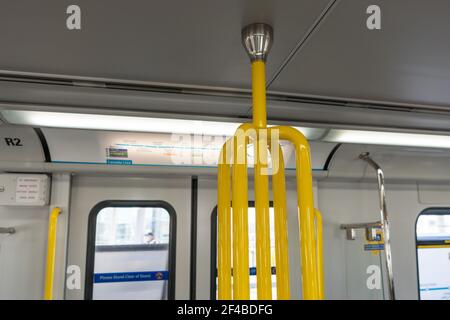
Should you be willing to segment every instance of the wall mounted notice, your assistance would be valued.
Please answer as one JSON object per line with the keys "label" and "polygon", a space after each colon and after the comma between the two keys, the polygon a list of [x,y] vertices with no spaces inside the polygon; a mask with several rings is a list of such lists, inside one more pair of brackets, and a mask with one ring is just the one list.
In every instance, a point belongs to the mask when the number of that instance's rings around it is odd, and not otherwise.
{"label": "wall mounted notice", "polygon": [[36,177],[30,176],[31,177],[23,176],[17,178],[16,183],[16,203],[30,203],[35,202],[40,200],[41,182],[42,181],[40,177]]}
{"label": "wall mounted notice", "polygon": [[49,187],[50,183],[48,175],[43,174],[0,174],[0,205],[21,206],[43,206],[48,204],[49,196]]}

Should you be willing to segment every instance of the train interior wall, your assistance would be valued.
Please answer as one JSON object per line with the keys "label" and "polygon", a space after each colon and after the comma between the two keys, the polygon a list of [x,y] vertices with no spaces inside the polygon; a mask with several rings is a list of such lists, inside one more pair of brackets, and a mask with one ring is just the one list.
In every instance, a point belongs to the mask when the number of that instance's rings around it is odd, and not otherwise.
{"label": "train interior wall", "polygon": [[[176,274],[175,299],[209,299],[211,294],[211,215],[217,203],[217,184],[215,168],[165,167],[151,166],[145,167],[78,164],[46,164],[39,156],[27,163],[18,161],[24,154],[2,153],[6,161],[0,162],[0,169],[9,172],[46,172],[51,178],[51,194],[49,205],[28,207],[0,206],[0,227],[14,226],[17,232],[11,235],[0,234],[0,292],[1,298],[10,298],[43,299],[49,210],[57,205],[63,210],[58,221],[54,294],[55,299],[85,299],[85,279],[89,214],[95,205],[104,200],[161,200],[170,204],[176,212]],[[365,230],[357,230],[356,240],[347,240],[345,230],[340,229],[341,224],[379,221],[378,191],[374,172],[357,155],[368,150],[385,170],[387,203],[391,228],[392,252],[397,298],[402,299],[418,299],[415,235],[416,216],[425,208],[450,206],[450,181],[446,151],[435,150],[344,144],[339,147],[329,163],[327,170],[315,169],[313,173],[314,183],[315,206],[321,210],[324,223],[324,254],[326,299],[381,299],[387,295],[384,289],[368,290],[366,284],[369,275],[367,268],[372,265],[379,266],[384,275],[382,255],[365,250]],[[289,168],[287,176],[289,259],[291,271],[290,284],[293,299],[301,299],[301,277],[296,185],[293,171]],[[67,288],[67,267],[79,266],[81,274],[81,288]],[[319,168],[331,149],[327,144],[323,150],[320,144],[315,144],[312,162]],[[192,177],[198,178],[196,229],[191,225],[192,209]],[[253,187],[250,174],[249,200],[254,200]],[[191,249],[192,239],[196,239],[196,251]],[[196,255],[195,265],[191,263],[191,253]],[[195,293],[191,287],[191,281],[195,281]],[[15,134],[29,132],[18,130]]]}
{"label": "train interior wall", "polygon": [[[177,231],[176,298],[189,299],[191,186],[189,177],[119,177],[74,175],[72,182],[70,205],[70,225],[66,265],[80,265],[82,273],[82,286],[80,290],[66,290],[65,299],[84,299],[84,272],[85,268],[88,215],[93,206],[100,201],[111,199],[120,200],[165,200],[175,208],[177,215]],[[322,211],[324,222],[324,250],[326,299],[345,299],[372,298],[378,294],[369,294],[362,286],[367,278],[366,267],[375,261],[371,253],[363,251],[364,237],[363,231],[358,231],[356,240],[347,240],[344,230],[340,229],[340,224],[376,221],[379,214],[376,181],[344,179],[319,179],[314,181],[316,206]],[[16,226],[16,235],[2,236],[0,253],[1,261],[0,276],[2,280],[1,297],[7,299],[15,298],[40,299],[43,291],[48,208],[14,208],[2,206],[0,212],[2,224]],[[386,193],[391,222],[392,248],[395,283],[399,299],[418,299],[415,239],[415,222],[418,215],[424,208],[450,206],[448,199],[450,188],[444,183],[388,181]],[[196,299],[208,299],[210,295],[210,272],[211,214],[216,204],[216,180],[211,177],[199,177],[198,206],[196,284]],[[289,178],[288,185],[289,229],[291,276],[291,286],[294,298],[301,299],[300,260],[299,253],[294,181]],[[252,201],[252,191],[248,197]]]}

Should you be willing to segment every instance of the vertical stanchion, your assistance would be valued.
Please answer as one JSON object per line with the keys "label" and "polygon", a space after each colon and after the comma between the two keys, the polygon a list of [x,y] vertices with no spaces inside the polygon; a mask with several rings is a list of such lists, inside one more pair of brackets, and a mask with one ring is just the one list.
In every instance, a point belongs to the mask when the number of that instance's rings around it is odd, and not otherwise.
{"label": "vertical stanchion", "polygon": [[233,298],[237,300],[248,300],[250,297],[249,272],[249,250],[248,227],[248,192],[247,169],[247,144],[248,140],[246,134],[246,130],[241,126],[234,138],[234,148],[232,172],[232,191],[233,243]]}
{"label": "vertical stanchion", "polygon": [[[219,255],[218,259],[219,299],[250,299],[249,270],[247,150],[250,136],[247,131],[252,130],[255,160],[254,167],[256,226],[256,259],[257,293],[258,299],[272,299],[269,194],[269,160],[268,148],[272,153],[274,211],[276,274],[278,299],[290,299],[287,219],[284,162],[281,147],[277,141],[273,141],[272,133],[276,133],[281,139],[288,140],[296,147],[296,169],[301,258],[303,297],[307,299],[323,299],[322,235],[320,212],[315,212],[313,198],[311,162],[309,146],[304,136],[294,128],[286,127],[277,127],[267,128],[266,101],[265,63],[273,38],[272,27],[259,23],[246,26],[242,32],[242,41],[252,62],[253,122],[241,125],[232,139],[233,143],[233,163],[229,166],[224,164],[229,157],[223,149],[220,158],[218,178],[218,191]],[[269,148],[268,141],[275,142],[276,150]],[[230,216],[232,216],[232,231],[230,231]],[[231,173],[231,200],[229,179]],[[230,199],[232,203],[232,214],[230,214]]]}
{"label": "vertical stanchion", "polygon": [[53,300],[53,291],[54,275],[55,263],[56,245],[57,227],[57,223],[58,217],[61,212],[61,208],[56,207],[52,209],[49,219],[48,231],[47,254],[46,267],[44,299],[47,300]]}
{"label": "vertical stanchion", "polygon": [[278,163],[278,167],[272,178],[273,186],[273,194],[275,241],[276,271],[277,299],[280,300],[286,300],[290,299],[289,255],[288,250],[288,229],[286,203],[286,195],[284,159],[281,147],[278,145],[278,153],[272,151],[272,163]]}
{"label": "vertical stanchion", "polygon": [[255,190],[255,201],[256,243],[257,296],[261,300],[272,300],[271,267],[270,234],[269,195],[268,162],[266,114],[265,66],[264,60],[256,60],[252,62],[253,124],[257,131],[257,138],[254,142],[255,158],[254,172]]}
{"label": "vertical stanchion", "polygon": [[222,149],[218,166],[218,219],[218,300],[229,300],[232,298],[231,279],[231,194],[230,196],[231,188],[231,178],[230,165],[228,159],[229,156],[227,148],[228,144],[226,143]]}
{"label": "vertical stanchion", "polygon": [[324,284],[324,279],[323,256],[323,224],[321,212],[317,209],[315,209],[316,237],[317,235],[317,260],[318,276],[318,280],[319,294],[321,300],[325,299]]}

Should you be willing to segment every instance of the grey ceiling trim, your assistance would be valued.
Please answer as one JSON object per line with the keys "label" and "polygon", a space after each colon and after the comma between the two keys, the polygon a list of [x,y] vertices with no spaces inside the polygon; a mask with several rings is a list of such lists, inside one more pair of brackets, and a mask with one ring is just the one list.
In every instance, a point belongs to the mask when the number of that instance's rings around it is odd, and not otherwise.
{"label": "grey ceiling trim", "polygon": [[[24,103],[23,97],[32,92],[46,88],[53,88],[52,96],[55,104],[59,104],[57,92],[62,91],[75,93],[79,96],[93,90],[104,89],[104,93],[96,90],[96,94],[116,96],[112,105],[119,105],[119,101],[123,101],[122,95],[128,96],[137,95],[133,97],[143,102],[144,96],[163,94],[173,94],[183,96],[188,106],[191,102],[193,96],[197,102],[203,97],[207,100],[212,98],[222,99],[223,103],[222,107],[216,106],[227,114],[231,114],[247,118],[251,117],[251,90],[235,90],[230,88],[187,86],[178,87],[172,84],[153,83],[140,81],[134,81],[100,78],[88,78],[36,73],[32,73],[0,70],[0,86],[1,92],[0,101],[8,101],[13,93],[22,88],[21,99]],[[358,107],[432,113],[430,112],[449,113],[450,105],[432,105],[420,104],[409,101],[400,102],[342,97],[293,93],[268,90],[268,100],[275,101],[285,101],[301,103],[311,103],[325,105],[334,105]],[[240,100],[240,112],[236,114],[236,109],[228,110],[223,106],[234,105],[236,99]],[[43,94],[39,94],[35,97],[39,100],[27,101],[34,103],[42,103]],[[66,96],[62,104],[66,104],[70,101],[77,101],[77,99],[73,100]],[[131,105],[127,105],[123,108],[133,109]],[[211,106],[208,110],[219,112]],[[187,112],[193,108],[185,107]],[[51,103],[47,101],[43,103]]]}
{"label": "grey ceiling trim", "polygon": [[363,99],[352,98],[322,95],[300,94],[276,91],[268,91],[267,94],[270,99],[276,100],[276,99],[284,101],[317,101],[318,103],[330,105],[340,105],[356,107],[361,107],[391,110],[406,111],[425,112],[429,113],[434,112],[439,112],[448,114],[450,110],[450,105],[428,104],[421,104],[408,101],[400,102],[383,100]]}
{"label": "grey ceiling trim", "polygon": [[[146,87],[136,89],[128,88],[92,87],[23,82],[17,81],[0,81],[0,109],[31,110],[129,115],[149,117],[159,117],[240,122],[246,122],[250,120],[246,112],[251,102],[251,95],[244,93],[195,91],[191,89],[189,93],[177,91],[164,92]],[[386,128],[404,130],[450,131],[450,108],[427,106],[366,103],[357,103],[347,100],[322,99],[318,97],[285,96],[268,94],[268,119],[274,124],[285,124],[302,126],[335,127],[339,126],[369,128]]]}
{"label": "grey ceiling trim", "polygon": [[91,87],[130,87],[153,88],[161,88],[161,89],[182,91],[191,89],[198,90],[228,92],[237,92],[248,93],[252,91],[248,89],[209,86],[191,85],[179,83],[169,83],[120,79],[97,77],[78,76],[62,74],[42,73],[13,70],[0,69],[0,80],[41,83],[51,84],[49,83]]}

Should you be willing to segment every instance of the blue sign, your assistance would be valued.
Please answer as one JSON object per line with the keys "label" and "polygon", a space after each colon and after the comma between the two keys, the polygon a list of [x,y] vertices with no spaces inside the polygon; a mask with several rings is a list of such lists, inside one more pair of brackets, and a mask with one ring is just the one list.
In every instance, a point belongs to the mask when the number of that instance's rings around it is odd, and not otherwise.
{"label": "blue sign", "polygon": [[128,160],[112,159],[107,159],[107,164],[122,165],[132,165],[132,160]]}
{"label": "blue sign", "polygon": [[[250,275],[252,276],[256,275],[256,267],[250,267],[249,270]],[[271,274],[274,275],[276,274],[276,267],[271,267]]]}
{"label": "blue sign", "polygon": [[430,288],[420,288],[420,291],[433,291],[446,290],[450,290],[450,287],[432,287]]}
{"label": "blue sign", "polygon": [[384,244],[365,244],[364,246],[364,250],[367,251],[373,251],[384,250]]}
{"label": "blue sign", "polygon": [[94,283],[102,283],[121,282],[125,282],[148,281],[153,281],[168,280],[168,275],[169,275],[168,271],[144,271],[142,272],[129,272],[107,273],[98,273],[94,274]]}

